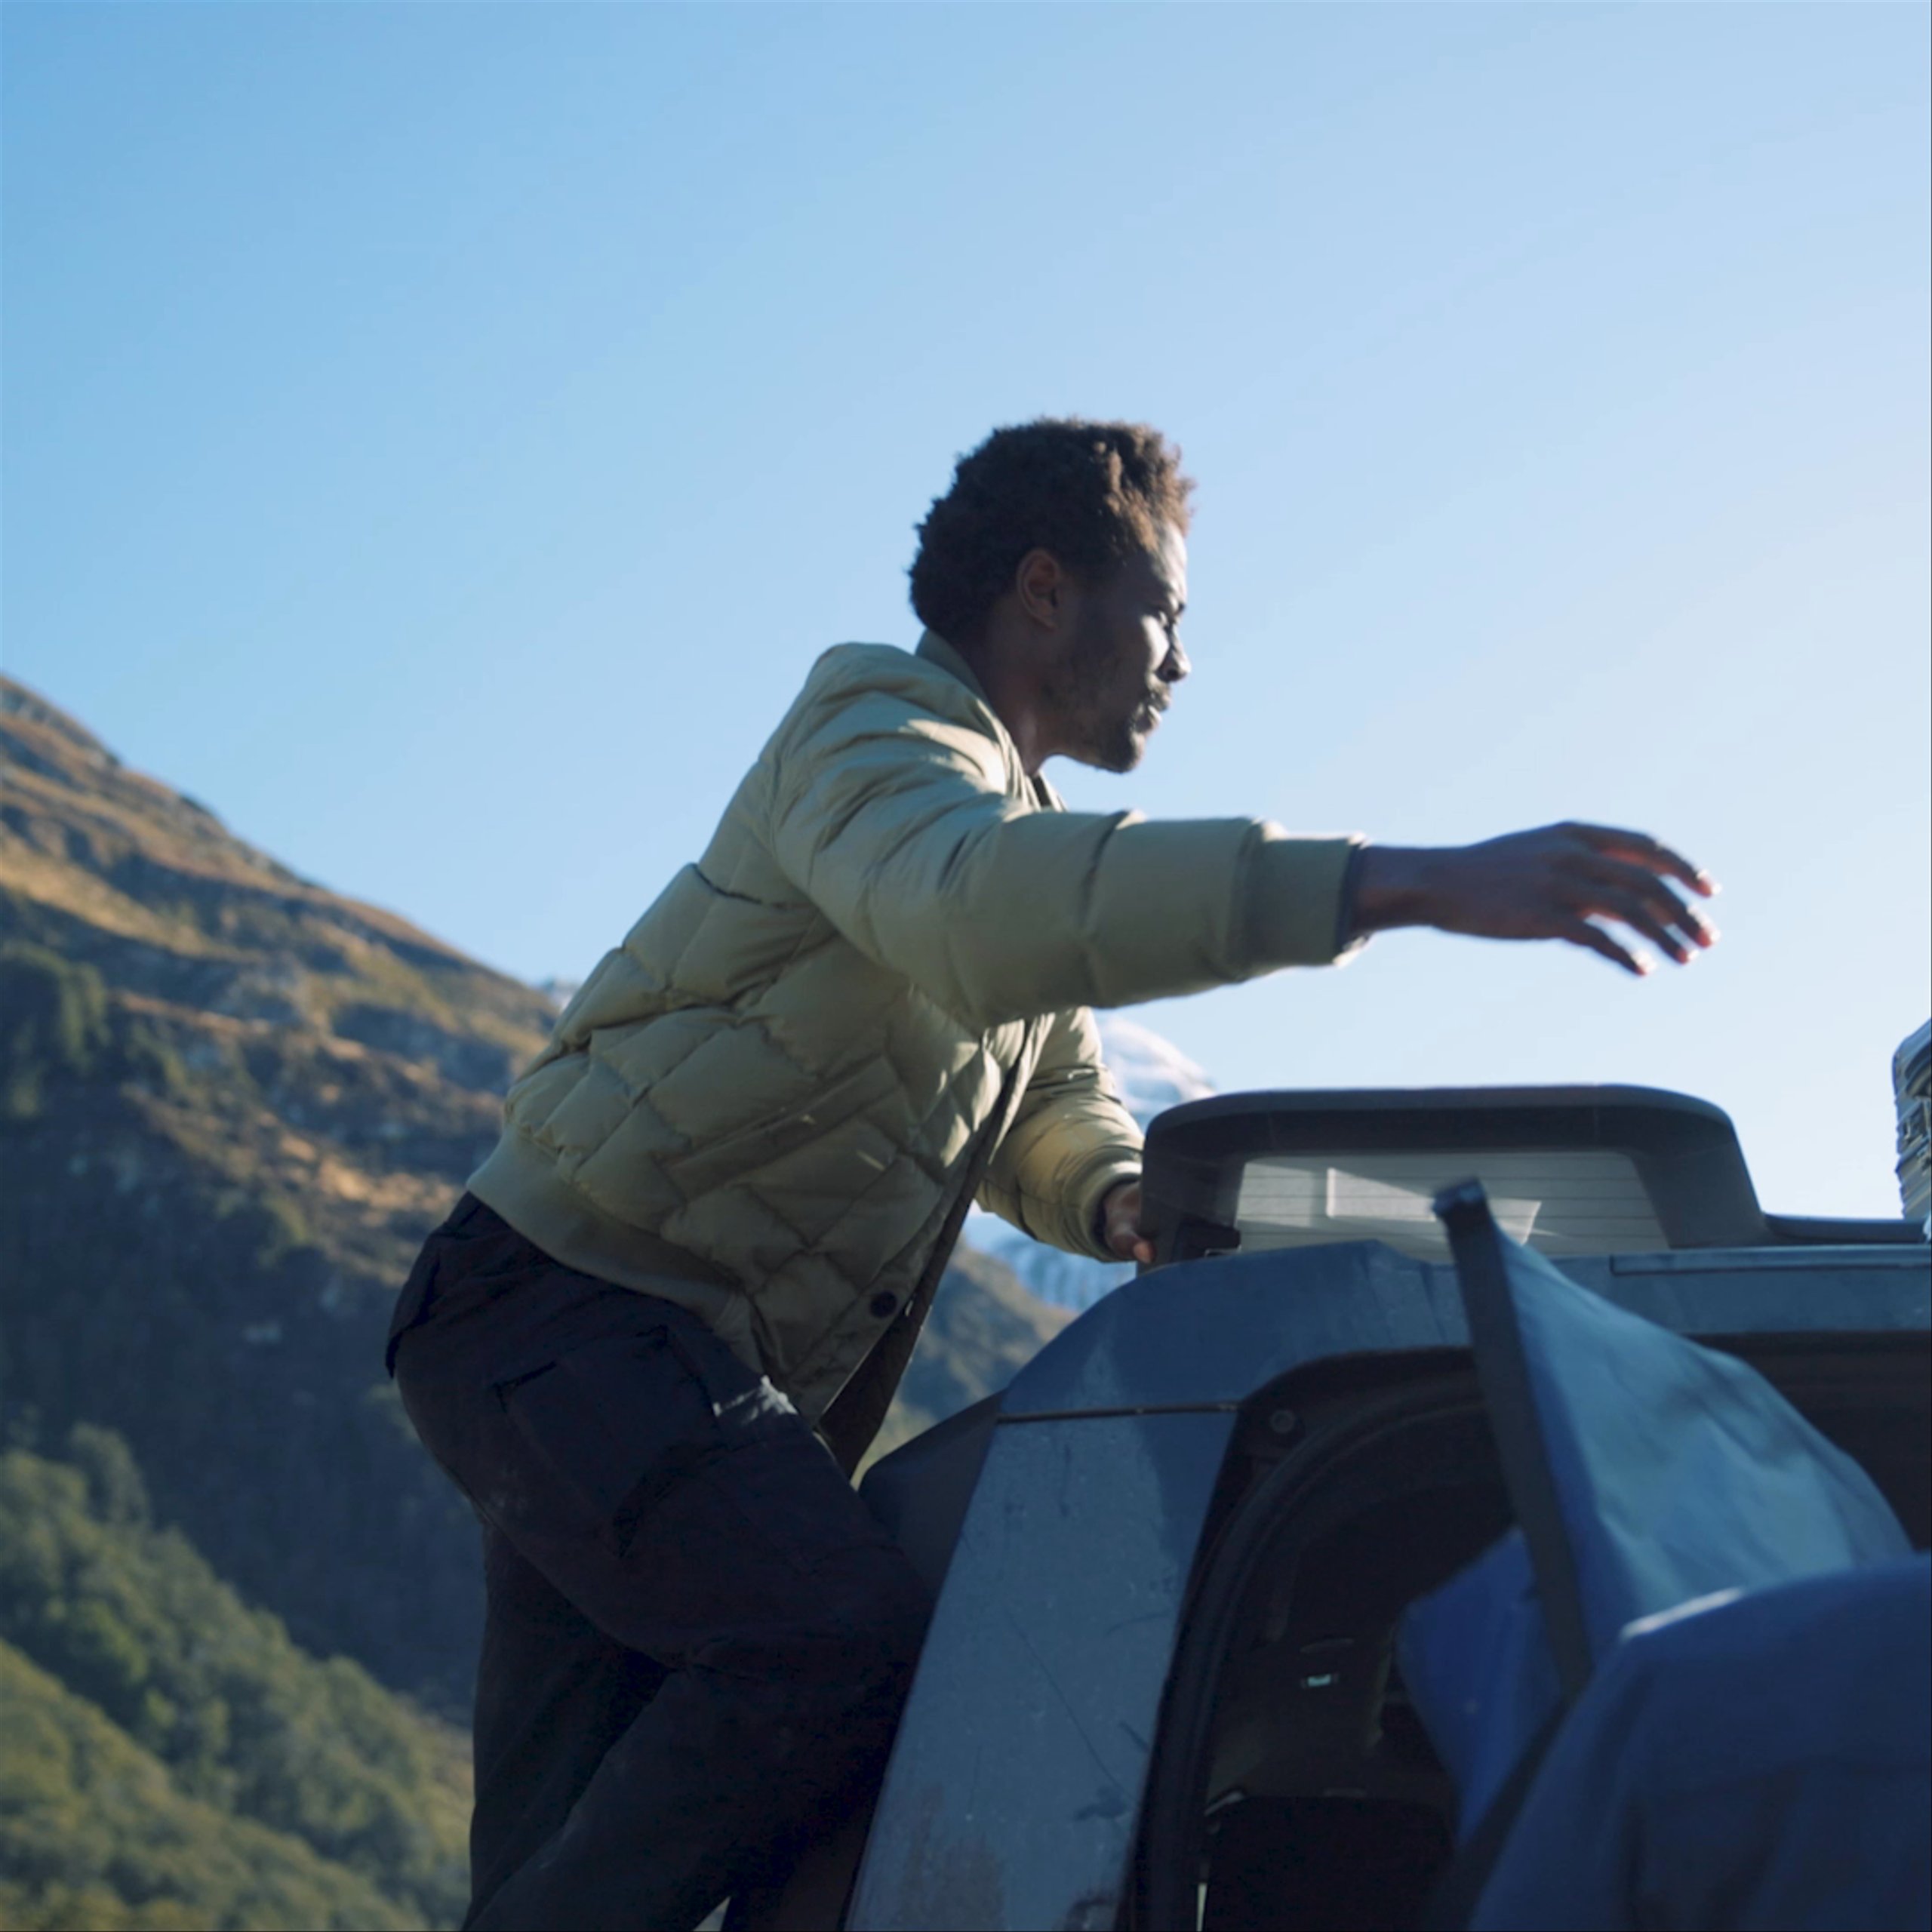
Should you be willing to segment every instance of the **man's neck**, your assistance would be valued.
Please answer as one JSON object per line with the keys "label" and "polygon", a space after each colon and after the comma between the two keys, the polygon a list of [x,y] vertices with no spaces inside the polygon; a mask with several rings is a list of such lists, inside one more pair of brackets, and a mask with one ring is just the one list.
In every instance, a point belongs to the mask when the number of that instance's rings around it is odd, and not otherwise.
{"label": "man's neck", "polygon": [[1019,752],[1023,770],[1029,777],[1038,777],[1046,758],[1055,754],[1056,748],[1048,737],[1043,706],[1036,677],[1016,656],[989,642],[972,647],[955,647],[969,666]]}

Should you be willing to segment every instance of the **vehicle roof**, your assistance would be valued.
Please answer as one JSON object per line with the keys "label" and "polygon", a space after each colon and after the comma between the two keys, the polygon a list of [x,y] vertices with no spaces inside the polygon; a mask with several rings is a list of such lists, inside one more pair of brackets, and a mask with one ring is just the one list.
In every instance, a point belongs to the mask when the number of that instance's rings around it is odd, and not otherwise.
{"label": "vehicle roof", "polygon": [[[1211,1258],[1154,1269],[1116,1289],[1055,1338],[1013,1382],[1001,1405],[1002,1418],[1233,1405],[1284,1373],[1323,1360],[1467,1348],[1468,1335],[1453,1267],[1415,1260],[1377,1241]],[[1679,1332],[1703,1337],[1896,1332],[1903,1336],[1932,1330],[1932,1247],[1890,1245],[1695,1250],[1563,1260],[1564,1272],[1620,1306]]]}
{"label": "vehicle roof", "polygon": [[1455,1088],[1290,1090],[1228,1094],[1169,1109],[1150,1124],[1146,1146],[1143,1220],[1163,1263],[1235,1251],[1381,1238],[1426,1260],[1447,1255],[1429,1205],[1439,1189],[1472,1176],[1484,1181],[1500,1223],[1518,1238],[1564,1260],[1603,1253],[1795,1244],[1914,1243],[1920,1232],[1910,1221],[1825,1220],[1767,1214],[1760,1204],[1732,1122],[1719,1107],[1689,1095],[1633,1085],[1595,1084]]}

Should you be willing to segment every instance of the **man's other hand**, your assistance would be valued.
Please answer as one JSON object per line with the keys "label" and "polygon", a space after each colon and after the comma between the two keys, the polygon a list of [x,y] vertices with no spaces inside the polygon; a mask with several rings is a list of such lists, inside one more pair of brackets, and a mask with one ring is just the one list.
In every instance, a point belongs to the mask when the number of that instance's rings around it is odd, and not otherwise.
{"label": "man's other hand", "polygon": [[1566,823],[1466,846],[1429,849],[1367,845],[1357,861],[1352,937],[1402,926],[1420,925],[1468,935],[1506,940],[1560,939],[1595,951],[1635,974],[1648,974],[1655,963],[1649,955],[1622,942],[1598,921],[1610,921],[1641,935],[1676,963],[1684,964],[1718,939],[1718,931],[1669,883],[1672,880],[1706,899],[1718,889],[1709,875],[1655,839],[1638,832]]}
{"label": "man's other hand", "polygon": [[1139,1232],[1138,1225],[1142,1206],[1142,1190],[1139,1182],[1118,1183],[1105,1196],[1101,1211],[1105,1243],[1111,1252],[1121,1260],[1151,1264],[1155,1257],[1152,1240]]}

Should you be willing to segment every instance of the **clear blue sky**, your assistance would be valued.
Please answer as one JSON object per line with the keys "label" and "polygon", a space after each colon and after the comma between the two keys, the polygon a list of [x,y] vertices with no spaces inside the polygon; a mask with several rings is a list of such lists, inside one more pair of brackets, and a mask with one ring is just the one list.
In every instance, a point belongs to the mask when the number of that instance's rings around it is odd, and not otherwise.
{"label": "clear blue sky", "polygon": [[841,638],[913,641],[903,587],[914,521],[987,428],[1046,411],[1144,418],[1175,436],[1199,481],[1188,639],[1198,669],[1139,774],[1060,774],[1075,802],[1447,842],[1574,815],[1654,829],[1719,875],[1724,944],[1693,968],[1638,984],[1579,952],[1394,935],[1340,974],[1290,975],[1144,1014],[1229,1086],[1623,1079],[1687,1089],[1727,1106],[1774,1208],[1894,1213],[1887,1055],[1928,1009],[1928,11],[1924,7],[9,5],[5,7],[6,666],[288,863],[526,977],[581,974],[701,841],[814,654]]}

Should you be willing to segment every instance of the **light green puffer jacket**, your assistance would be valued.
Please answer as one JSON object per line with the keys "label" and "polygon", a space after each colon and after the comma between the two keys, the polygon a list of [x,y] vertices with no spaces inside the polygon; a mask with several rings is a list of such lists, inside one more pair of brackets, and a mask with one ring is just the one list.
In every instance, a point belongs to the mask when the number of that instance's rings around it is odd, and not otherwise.
{"label": "light green puffer jacket", "polygon": [[500,1143],[469,1186],[525,1236],[568,1266],[690,1306],[816,1420],[906,1305],[966,1180],[974,1142],[1011,1077],[1023,1084],[1011,1126],[986,1168],[979,1200],[1037,1238],[1077,1253],[1100,1254],[1095,1217],[1103,1194],[1139,1171],[1140,1137],[1105,1072],[1089,1008],[1177,995],[1334,957],[1349,838],[1297,838],[1254,820],[1145,822],[1131,814],[1074,814],[1023,769],[1017,749],[959,654],[929,633],[917,652],[855,644],[827,651],[737,792],[701,860],[683,869],[569,1003],[547,1048],[511,1089]]}

